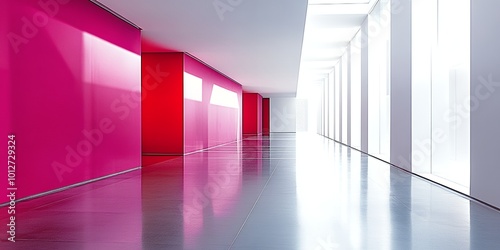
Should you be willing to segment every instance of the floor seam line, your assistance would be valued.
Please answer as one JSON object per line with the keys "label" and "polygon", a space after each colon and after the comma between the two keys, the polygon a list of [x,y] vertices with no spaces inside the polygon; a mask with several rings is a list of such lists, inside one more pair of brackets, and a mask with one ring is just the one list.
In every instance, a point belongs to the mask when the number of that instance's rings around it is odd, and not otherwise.
{"label": "floor seam line", "polygon": [[228,250],[232,248],[241,232],[249,218],[252,213],[253,212],[256,205],[260,199],[264,191],[267,187],[269,182],[273,176],[275,172],[278,168],[279,164],[281,161],[282,160],[279,160],[275,168],[272,172],[258,196],[252,207],[241,226],[232,242],[229,247]]}

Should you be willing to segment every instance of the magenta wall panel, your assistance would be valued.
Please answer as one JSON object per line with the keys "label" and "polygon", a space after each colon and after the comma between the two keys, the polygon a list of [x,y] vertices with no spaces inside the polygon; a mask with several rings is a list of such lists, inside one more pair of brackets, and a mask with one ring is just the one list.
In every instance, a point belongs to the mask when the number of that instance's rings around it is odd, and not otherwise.
{"label": "magenta wall panel", "polygon": [[[186,153],[206,148],[208,147],[208,128],[207,130],[208,122],[208,104],[205,103],[187,99],[184,99],[184,105],[185,109],[184,116],[184,128],[185,132],[184,137],[184,152]],[[208,84],[204,84],[203,89],[209,91]]]}
{"label": "magenta wall panel", "polygon": [[201,91],[201,99],[191,98],[187,91],[198,91],[190,89],[185,88],[195,88],[196,86],[185,84],[184,113],[184,141],[185,153],[191,152],[237,140],[241,137],[241,115],[242,93],[242,86],[193,58],[188,55],[184,55],[184,68],[185,72],[193,76],[202,80]]}
{"label": "magenta wall panel", "polygon": [[[9,47],[9,43],[7,39],[0,39],[0,111],[1,118],[0,127],[0,134],[1,132],[0,141],[5,146],[1,148],[2,152],[1,155],[4,161],[8,160],[7,136],[12,130],[12,119],[10,111],[11,109],[11,94],[10,76]],[[1,5],[6,7],[0,8],[0,33],[4,38],[8,32],[9,28],[8,22],[9,18],[8,9],[9,6],[8,1],[3,1]],[[7,167],[3,167],[4,171],[0,173],[0,188],[5,191],[7,187]],[[0,203],[6,201],[7,197],[3,196],[0,199]]]}
{"label": "magenta wall panel", "polygon": [[236,141],[241,130],[238,123],[240,110],[238,109],[231,108],[214,105],[210,105],[209,108],[208,132],[209,136],[208,141],[208,146],[211,147],[230,142]]}
{"label": "magenta wall panel", "polygon": [[[7,105],[1,110],[2,120],[8,120],[2,127],[2,137],[5,141],[8,133],[16,134],[16,175],[17,199],[140,166],[141,162],[140,146],[141,85],[140,31],[134,28],[86,0],[31,1],[19,0],[15,1],[3,1],[0,29],[2,41],[0,45],[1,61],[2,98],[8,96],[11,100],[1,100]],[[0,178],[3,186],[8,178]],[[7,197],[1,196],[0,202],[5,202]],[[6,177],[6,171],[0,175]]]}

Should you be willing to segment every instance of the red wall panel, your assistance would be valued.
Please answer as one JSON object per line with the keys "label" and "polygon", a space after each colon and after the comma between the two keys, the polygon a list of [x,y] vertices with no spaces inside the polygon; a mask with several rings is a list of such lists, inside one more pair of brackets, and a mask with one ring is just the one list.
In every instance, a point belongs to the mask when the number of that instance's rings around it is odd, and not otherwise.
{"label": "red wall panel", "polygon": [[269,134],[270,132],[270,99],[268,98],[263,98],[262,103],[262,130],[264,134]]}
{"label": "red wall panel", "polygon": [[257,94],[255,93],[243,93],[243,134],[255,134],[257,130]]}
{"label": "red wall panel", "polygon": [[262,133],[262,95],[255,93],[243,93],[243,134],[258,134]]}
{"label": "red wall panel", "polygon": [[[16,134],[16,184],[19,188],[15,195],[17,199],[134,168],[141,165],[140,144],[140,117],[141,109],[140,94],[141,90],[140,81],[140,31],[86,0],[52,1],[19,0],[15,1],[3,1],[0,27],[0,36],[4,38],[0,44],[2,89],[9,99],[2,100],[9,110],[1,109],[1,120],[6,122],[7,127],[2,126],[1,137],[7,141],[7,134]],[[7,178],[2,178],[0,187],[6,187]],[[7,201],[7,196],[1,196],[0,203]]]}
{"label": "red wall panel", "polygon": [[257,96],[257,133],[260,134],[262,133],[262,101],[263,99],[261,95],[259,93]]}
{"label": "red wall panel", "polygon": [[142,94],[143,98],[142,103],[142,150],[143,154],[180,155],[184,154],[183,147],[183,74],[183,53],[142,53],[142,82],[143,90]]}
{"label": "red wall panel", "polygon": [[[175,53],[143,53],[142,67],[143,77],[143,112],[142,118],[143,154],[153,154],[180,155],[204,149],[221,144],[238,140],[241,134],[241,114],[242,86],[185,53]],[[225,97],[218,104],[216,92],[222,89],[235,98],[230,99],[232,105],[224,106]],[[201,80],[201,85],[188,85],[184,76],[185,72]],[[199,99],[188,95],[189,90],[200,94]]]}

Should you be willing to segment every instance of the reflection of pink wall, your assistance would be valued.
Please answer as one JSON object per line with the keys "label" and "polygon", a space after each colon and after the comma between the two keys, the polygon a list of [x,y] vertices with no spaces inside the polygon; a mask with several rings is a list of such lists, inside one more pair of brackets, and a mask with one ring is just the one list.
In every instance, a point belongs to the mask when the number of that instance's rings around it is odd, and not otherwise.
{"label": "reflection of pink wall", "polygon": [[[23,42],[12,46],[5,38],[0,45],[2,53],[0,77],[11,88],[9,105],[12,118],[7,128],[2,127],[2,139],[11,131],[17,135],[17,199],[140,166],[140,64],[140,31],[134,28],[86,0],[58,1],[48,1],[57,4],[48,16],[38,1],[8,1],[6,15],[2,15],[0,35],[20,38]],[[22,27],[33,25],[33,17],[38,17],[39,26],[34,28],[32,33],[27,33],[28,28]],[[2,110],[2,121],[6,116],[6,110]],[[6,202],[6,197],[2,196],[0,202]],[[3,187],[7,178],[2,178]]]}
{"label": "reflection of pink wall", "polygon": [[[184,112],[184,143],[185,153],[187,153],[206,148],[237,140],[241,131],[241,117],[242,89],[241,85],[235,82],[187,55],[184,55],[184,71],[190,74],[202,78],[203,82],[202,102],[191,100],[185,98],[184,103],[185,107]],[[237,93],[239,108],[234,108],[226,107],[210,104],[210,100],[214,84],[231,91]]]}
{"label": "reflection of pink wall", "polygon": [[[237,213],[237,204],[241,201],[242,183],[242,163],[241,154],[233,155],[233,159],[222,161],[218,159],[208,157],[211,152],[202,152],[184,157],[183,166],[184,171],[183,180],[183,202],[182,206],[183,212],[183,227],[184,247],[192,249],[203,249],[207,246],[200,246],[200,236],[205,228],[217,228],[219,225],[213,217],[227,218],[233,216]],[[205,218],[206,214],[212,215]]]}

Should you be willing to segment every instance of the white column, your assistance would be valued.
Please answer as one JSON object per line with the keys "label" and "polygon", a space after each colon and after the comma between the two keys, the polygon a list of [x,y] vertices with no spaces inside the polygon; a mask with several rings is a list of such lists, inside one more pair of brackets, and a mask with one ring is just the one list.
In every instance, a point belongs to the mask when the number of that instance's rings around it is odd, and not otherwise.
{"label": "white column", "polygon": [[479,199],[500,208],[500,196],[498,192],[500,188],[500,115],[499,109],[500,105],[500,72],[498,68],[500,64],[500,35],[498,31],[500,0],[482,0],[478,1],[471,1],[471,86],[470,90],[471,94],[470,145],[471,175],[471,196]]}
{"label": "white column", "polygon": [[411,171],[411,140],[412,136],[411,129],[411,0],[393,0],[391,7],[391,39],[390,78],[391,82],[390,105],[391,118],[390,149],[390,162],[393,164]]}

